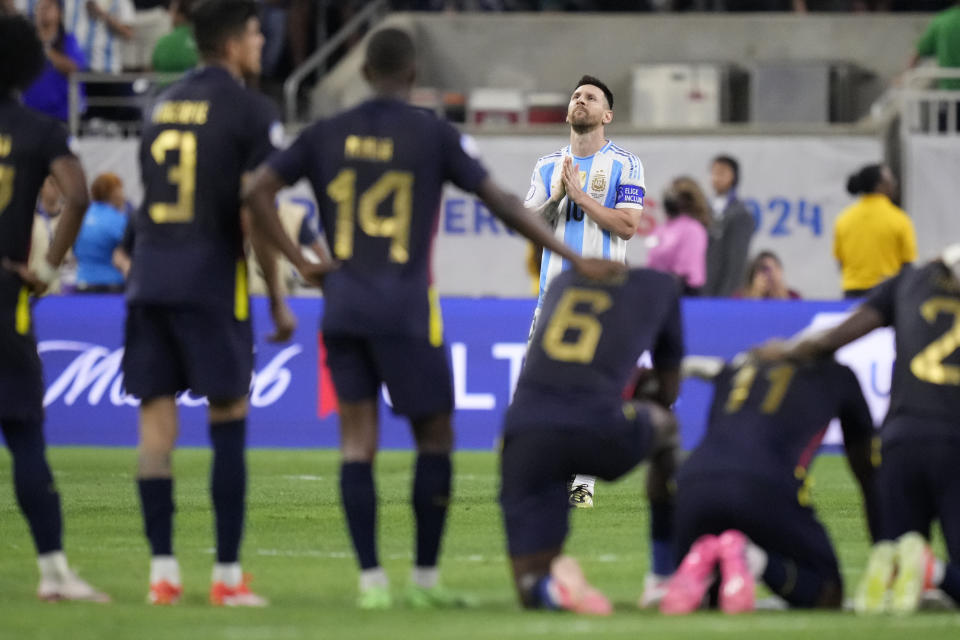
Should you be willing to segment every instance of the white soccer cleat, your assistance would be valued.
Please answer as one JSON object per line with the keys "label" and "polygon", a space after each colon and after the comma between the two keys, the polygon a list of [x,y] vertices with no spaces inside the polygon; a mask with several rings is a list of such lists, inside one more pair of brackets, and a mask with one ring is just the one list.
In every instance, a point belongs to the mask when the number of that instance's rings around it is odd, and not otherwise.
{"label": "white soccer cleat", "polygon": [[579,484],[572,487],[569,494],[569,501],[571,506],[578,508],[594,508],[593,492],[588,484]]}
{"label": "white soccer cleat", "polygon": [[667,586],[671,576],[661,576],[653,573],[649,573],[645,576],[643,593],[638,603],[638,607],[642,609],[654,609],[658,607],[667,591]]}
{"label": "white soccer cleat", "polygon": [[51,602],[60,601],[81,601],[101,603],[110,602],[110,597],[106,594],[98,591],[78,576],[71,569],[61,574],[42,578],[37,589],[38,599]]}

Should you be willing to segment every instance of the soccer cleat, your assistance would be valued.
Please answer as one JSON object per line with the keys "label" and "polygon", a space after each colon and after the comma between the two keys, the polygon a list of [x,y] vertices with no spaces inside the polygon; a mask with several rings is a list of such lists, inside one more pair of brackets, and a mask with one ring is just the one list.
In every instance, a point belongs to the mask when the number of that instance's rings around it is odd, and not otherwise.
{"label": "soccer cleat", "polygon": [[667,584],[665,593],[660,604],[660,612],[669,615],[677,615],[690,613],[700,607],[704,597],[714,580],[716,565],[719,557],[720,549],[718,538],[709,534],[700,537],[690,549],[678,568]]}
{"label": "soccer cleat", "polygon": [[668,576],[661,576],[653,573],[649,573],[645,576],[643,593],[638,603],[638,607],[642,609],[653,609],[658,607],[666,594],[670,577]]}
{"label": "soccer cleat", "polygon": [[390,609],[393,605],[393,599],[388,586],[374,585],[361,590],[357,602],[358,609],[367,610],[381,610]]}
{"label": "soccer cleat", "polygon": [[37,589],[37,595],[39,599],[50,602],[61,601],[81,601],[101,603],[110,602],[110,597],[104,593],[98,591],[70,570],[65,571],[67,572],[51,577],[42,578]]}
{"label": "soccer cleat", "polygon": [[734,614],[755,610],[755,580],[747,565],[746,552],[749,540],[742,532],[735,530],[728,530],[718,537],[720,574],[721,578],[719,601],[720,608],[726,613]]}
{"label": "soccer cleat", "polygon": [[918,608],[925,589],[932,588],[931,579],[933,571],[934,557],[925,539],[919,533],[911,532],[899,537],[896,547],[897,572],[891,588],[892,593],[891,610],[897,614],[907,614],[915,612]]}
{"label": "soccer cleat", "polygon": [[896,545],[888,540],[875,544],[870,554],[864,575],[859,584],[854,599],[854,610],[859,614],[872,614],[884,612],[889,606],[889,591],[896,569]]}
{"label": "soccer cleat", "polygon": [[594,504],[593,498],[593,494],[589,489],[588,485],[584,484],[579,484],[570,489],[569,498],[570,505],[579,508],[593,508]]}
{"label": "soccer cleat", "polygon": [[182,592],[182,585],[172,583],[166,580],[160,580],[150,584],[148,596],[148,602],[151,604],[164,606],[177,604],[181,598]]}
{"label": "soccer cleat", "polygon": [[215,606],[242,607],[264,607],[268,605],[268,601],[264,598],[252,592],[249,588],[248,583],[250,580],[249,576],[245,574],[241,583],[234,587],[227,586],[224,582],[216,581],[211,585],[210,596],[210,603]]}
{"label": "soccer cleat", "polygon": [[404,593],[404,602],[408,607],[416,609],[442,609],[463,608],[471,606],[469,600],[461,594],[451,591],[438,584],[431,588],[427,588],[414,584],[409,584]]}
{"label": "soccer cleat", "polygon": [[551,571],[552,585],[554,589],[555,601],[560,608],[579,614],[603,616],[610,615],[613,611],[612,605],[606,597],[588,583],[578,563],[570,556],[559,556],[551,562]]}

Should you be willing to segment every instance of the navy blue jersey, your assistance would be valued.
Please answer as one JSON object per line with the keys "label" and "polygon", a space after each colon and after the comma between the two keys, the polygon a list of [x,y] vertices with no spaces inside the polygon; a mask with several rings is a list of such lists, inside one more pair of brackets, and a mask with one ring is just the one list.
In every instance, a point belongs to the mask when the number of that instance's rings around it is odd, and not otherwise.
{"label": "navy blue jersey", "polygon": [[252,170],[274,150],[273,142],[281,132],[275,108],[262,96],[244,88],[225,68],[209,65],[192,72],[163,92],[146,116],[140,151],[141,172],[144,189],[144,200],[133,221],[135,245],[127,291],[128,303],[215,307],[234,310],[239,319],[244,319],[248,303],[240,215],[241,176]]}
{"label": "navy blue jersey", "polygon": [[[900,438],[945,437],[960,439],[960,285],[943,263],[935,261],[917,268],[908,265],[896,276],[877,286],[864,303],[880,312],[885,325],[894,327],[896,339],[896,360],[894,364],[890,403],[883,433],[884,442],[891,442]],[[895,418],[918,418],[902,423]]]}
{"label": "navy blue jersey", "polygon": [[570,404],[589,412],[594,407],[620,402],[621,395],[635,369],[638,358],[646,351],[650,350],[655,368],[667,370],[678,368],[684,353],[679,287],[673,276],[649,269],[632,269],[614,282],[600,282],[586,279],[573,271],[563,272],[551,282],[518,382],[515,403],[531,394],[552,396],[558,400],[548,404],[565,405],[560,411],[570,414]]}
{"label": "navy blue jersey", "polygon": [[[0,258],[7,258],[16,262],[27,262],[31,243],[31,233],[38,193],[45,178],[49,175],[51,163],[58,157],[70,155],[67,132],[60,123],[23,106],[16,99],[0,97]],[[0,308],[8,309],[16,307],[22,285],[19,276],[0,268]]]}
{"label": "navy blue jersey", "polygon": [[324,332],[366,335],[428,337],[433,345],[442,342],[439,311],[431,286],[430,259],[438,221],[442,186],[448,180],[465,191],[476,191],[488,173],[465,149],[464,139],[454,128],[431,113],[392,99],[376,98],[332,118],[314,123],[286,150],[274,156],[268,165],[289,185],[307,177],[317,198],[322,225],[335,257],[342,262],[342,267],[325,278]]}
{"label": "navy blue jersey", "polygon": [[790,363],[758,363],[750,359],[736,367],[727,365],[714,380],[714,394],[706,435],[681,470],[681,476],[732,472],[747,473],[793,487],[802,481],[809,465],[816,453],[831,419],[840,418],[845,440],[850,441],[873,437],[873,423],[856,376],[849,368],[831,359],[824,359],[812,364],[798,365]]}

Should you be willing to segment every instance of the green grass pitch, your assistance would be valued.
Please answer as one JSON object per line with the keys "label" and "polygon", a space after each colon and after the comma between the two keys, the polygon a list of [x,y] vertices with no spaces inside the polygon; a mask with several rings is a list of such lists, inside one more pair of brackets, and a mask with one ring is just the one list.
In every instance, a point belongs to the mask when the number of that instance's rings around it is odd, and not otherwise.
{"label": "green grass pitch", "polygon": [[[648,562],[647,511],[642,499],[642,474],[635,473],[620,483],[599,485],[596,510],[575,512],[568,551],[580,559],[590,579],[616,602],[616,615],[602,620],[545,612],[522,612],[516,604],[504,552],[502,527],[495,499],[497,460],[493,453],[459,453],[456,457],[455,499],[450,516],[441,565],[446,585],[473,595],[479,605],[472,610],[415,612],[401,608],[384,612],[359,612],[354,606],[357,573],[339,506],[336,451],[251,450],[247,529],[243,551],[244,568],[255,576],[254,588],[273,601],[265,610],[221,610],[205,604],[212,561],[212,522],[207,491],[208,450],[181,450],[175,456],[177,506],[175,546],[185,576],[185,600],[175,608],[154,608],[145,604],[148,558],[133,478],[135,453],[125,449],[53,448],[49,455],[64,502],[67,556],[84,577],[113,596],[113,604],[41,603],[34,596],[37,578],[32,544],[13,498],[9,456],[0,453],[0,639],[52,638],[57,640],[167,638],[240,639],[345,638],[349,639],[594,638],[841,638],[845,640],[889,638],[960,638],[960,613],[925,613],[907,618],[858,618],[851,614],[771,612],[732,617],[712,612],[671,619],[635,608]],[[814,500],[831,533],[843,565],[849,596],[867,556],[866,534],[857,495],[842,457],[824,456],[815,464]],[[377,462],[380,554],[396,591],[405,584],[411,563],[412,521],[409,500],[412,454],[386,451]]]}

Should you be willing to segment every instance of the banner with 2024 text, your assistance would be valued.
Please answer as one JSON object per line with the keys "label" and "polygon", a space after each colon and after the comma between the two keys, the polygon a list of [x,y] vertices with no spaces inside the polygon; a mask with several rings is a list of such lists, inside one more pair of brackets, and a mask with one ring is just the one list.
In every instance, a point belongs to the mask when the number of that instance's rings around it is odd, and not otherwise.
{"label": "banner with 2024 text", "polygon": [[[38,346],[44,366],[47,440],[51,445],[134,446],[137,440],[137,400],[125,394],[121,367],[125,305],[121,296],[65,296],[44,298],[34,308]],[[336,447],[339,443],[336,397],[329,373],[321,363],[318,330],[322,299],[295,299],[290,302],[300,322],[291,342],[273,345],[263,339],[271,328],[265,299],[253,298],[256,365],[251,381],[248,441],[252,447]],[[446,344],[449,351],[456,402],[454,421],[458,448],[491,450],[498,440],[503,417],[521,369],[534,301],[530,299],[446,299],[442,300]],[[688,300],[683,307],[688,354],[729,357],[767,338],[790,335],[808,326],[827,326],[841,320],[850,305],[840,302]],[[841,351],[838,357],[855,369],[877,423],[886,411],[894,355],[892,334],[886,330],[876,332]],[[710,385],[699,381],[686,381],[676,407],[686,448],[694,446],[702,435],[712,394]],[[181,419],[180,446],[201,446],[207,444],[206,400],[185,392],[178,398]],[[381,402],[381,443],[384,448],[410,448],[412,443],[406,422],[391,413],[384,397]],[[827,445],[840,441],[836,426],[828,433]]]}

